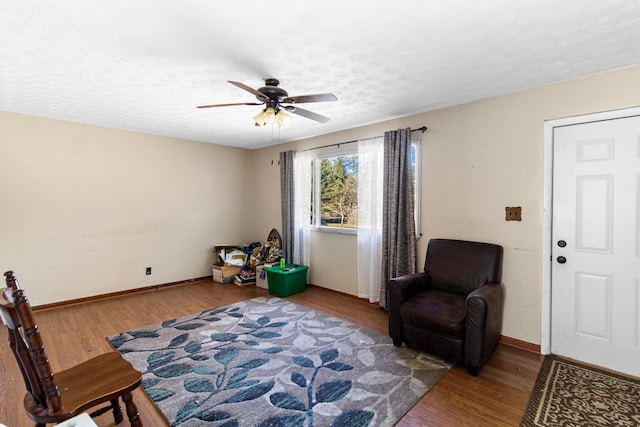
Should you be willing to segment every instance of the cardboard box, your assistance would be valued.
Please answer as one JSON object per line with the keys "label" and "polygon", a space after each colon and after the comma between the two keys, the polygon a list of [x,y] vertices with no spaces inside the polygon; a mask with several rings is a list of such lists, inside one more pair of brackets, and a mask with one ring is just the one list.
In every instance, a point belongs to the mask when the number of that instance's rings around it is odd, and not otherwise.
{"label": "cardboard box", "polygon": [[213,281],[221,283],[228,283],[233,282],[236,275],[240,273],[242,267],[236,266],[225,266],[212,265],[212,271]]}
{"label": "cardboard box", "polygon": [[263,269],[266,267],[270,267],[274,264],[270,263],[266,263],[261,265],[256,266],[256,286],[265,289],[269,289],[268,282],[268,278],[266,270]]}

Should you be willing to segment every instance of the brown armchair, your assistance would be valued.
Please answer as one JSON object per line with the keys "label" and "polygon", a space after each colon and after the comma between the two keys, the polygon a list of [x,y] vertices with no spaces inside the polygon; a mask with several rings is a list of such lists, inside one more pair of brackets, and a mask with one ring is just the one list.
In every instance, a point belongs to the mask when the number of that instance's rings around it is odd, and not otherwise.
{"label": "brown armchair", "polygon": [[464,363],[472,376],[477,374],[499,341],[501,333],[504,301],[504,288],[501,282],[503,248],[498,245],[486,243],[444,239],[431,239],[428,245],[424,272],[391,279],[388,284],[389,300],[389,333],[395,346],[401,346],[403,342],[410,347],[418,349],[456,363]]}

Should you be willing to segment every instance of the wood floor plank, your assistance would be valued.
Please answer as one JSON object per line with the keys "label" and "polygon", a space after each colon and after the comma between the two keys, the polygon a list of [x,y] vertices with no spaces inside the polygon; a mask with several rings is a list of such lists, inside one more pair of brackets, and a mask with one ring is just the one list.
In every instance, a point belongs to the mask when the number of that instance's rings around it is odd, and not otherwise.
{"label": "wood floor plank", "polygon": [[[65,306],[36,311],[35,315],[44,341],[47,354],[56,372],[113,349],[105,338],[110,335],[259,296],[269,295],[267,291],[253,286],[240,287],[233,284],[220,284],[205,279],[184,284]],[[519,424],[542,361],[540,355],[500,344],[478,377],[471,377],[463,366],[456,366],[444,376],[442,380],[414,406],[397,425],[402,427],[417,426],[514,426]],[[303,292],[286,298],[294,302],[344,319],[387,336],[388,314],[374,305],[311,285]],[[22,406],[24,387],[18,368],[8,346],[0,344],[0,390],[0,423],[13,427],[24,427],[34,425],[26,416]],[[166,422],[143,391],[135,390],[134,398],[145,426],[149,427],[166,426]],[[95,420],[100,427],[114,426],[111,414],[105,414]],[[6,344],[7,332],[1,327],[0,338]],[[25,293],[29,295],[28,284],[24,284]]]}

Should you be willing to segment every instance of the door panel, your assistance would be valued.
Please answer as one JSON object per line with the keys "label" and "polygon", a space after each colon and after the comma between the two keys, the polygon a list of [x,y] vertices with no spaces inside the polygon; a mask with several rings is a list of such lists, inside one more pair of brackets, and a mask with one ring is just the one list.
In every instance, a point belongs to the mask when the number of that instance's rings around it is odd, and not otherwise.
{"label": "door panel", "polygon": [[575,291],[576,332],[582,335],[609,340],[611,337],[611,277],[585,273],[576,273]]}
{"label": "door panel", "polygon": [[553,166],[552,265],[551,352],[632,375],[640,376],[640,220],[640,117],[625,118],[554,128],[553,148],[554,162]]}
{"label": "door panel", "polygon": [[613,198],[613,175],[596,176],[578,176],[576,180],[576,251],[590,252],[611,253],[613,223],[612,222]]}

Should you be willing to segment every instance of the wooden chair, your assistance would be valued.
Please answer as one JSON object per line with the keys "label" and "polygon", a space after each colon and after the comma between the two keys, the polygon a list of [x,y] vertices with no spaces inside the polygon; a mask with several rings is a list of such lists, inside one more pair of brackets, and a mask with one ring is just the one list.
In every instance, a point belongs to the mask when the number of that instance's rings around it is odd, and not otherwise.
{"label": "wooden chair", "polygon": [[53,373],[28,300],[13,274],[10,270],[5,273],[7,288],[1,289],[0,302],[0,316],[8,331],[9,345],[16,359],[24,379],[27,392],[24,399],[24,404],[27,414],[35,423],[35,427],[43,427],[48,423],[56,423],[61,422],[104,403],[110,404],[89,414],[93,417],[103,414],[111,409],[116,425],[123,421],[123,415],[118,398],[123,398],[130,424],[134,427],[142,427],[137,407],[132,399],[132,391],[141,385],[142,375],[116,351],[98,356],[69,369]]}

